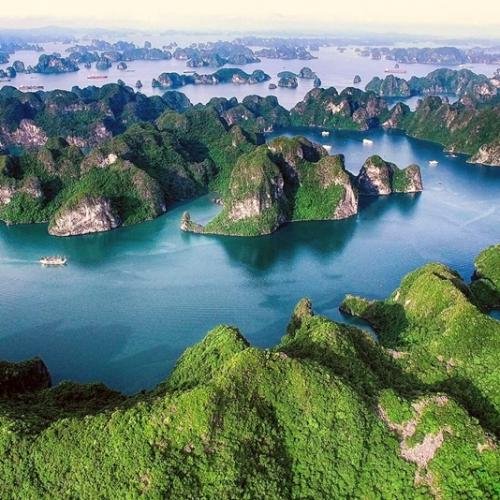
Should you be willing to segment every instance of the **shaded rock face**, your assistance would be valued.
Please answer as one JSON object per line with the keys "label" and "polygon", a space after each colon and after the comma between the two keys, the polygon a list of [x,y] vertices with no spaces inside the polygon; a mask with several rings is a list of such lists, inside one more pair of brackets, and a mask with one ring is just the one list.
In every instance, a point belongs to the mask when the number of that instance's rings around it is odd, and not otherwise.
{"label": "shaded rock face", "polygon": [[405,182],[404,186],[400,192],[397,185],[393,181],[393,192],[415,193],[423,191],[423,186],[420,169],[417,165],[411,165],[401,171],[405,176]]}
{"label": "shaded rock face", "polygon": [[323,126],[342,128],[354,128],[365,130],[379,126],[379,117],[387,112],[387,103],[380,97],[372,93],[366,93],[356,88],[348,87],[339,94],[334,87],[326,89],[316,88],[308,92],[302,101],[289,111],[293,125],[318,127]]}
{"label": "shaded rock face", "polygon": [[22,119],[19,124],[18,128],[11,132],[5,129],[0,129],[0,146],[15,145],[20,145],[27,148],[34,148],[43,146],[47,142],[48,138],[47,134],[31,120],[27,119]]}
{"label": "shaded rock face", "polygon": [[328,154],[326,150],[318,144],[310,141],[303,137],[298,137],[293,140],[284,140],[277,139],[268,144],[269,149],[273,154],[284,173],[286,178],[293,181],[298,181],[299,173],[297,168],[300,161],[305,160],[311,162],[316,162]]}
{"label": "shaded rock face", "polygon": [[12,199],[12,198],[17,191],[14,185],[2,185],[4,186],[0,186],[0,205],[5,205],[9,203]]}
{"label": "shaded rock face", "polygon": [[[235,221],[262,215],[264,211],[271,208],[276,204],[284,200],[284,179],[277,169],[274,175],[268,176],[263,175],[260,181],[259,189],[248,196],[243,198],[233,200],[230,206],[229,216]],[[277,222],[284,222],[284,218]]]}
{"label": "shaded rock face", "polygon": [[49,233],[56,236],[71,236],[106,231],[119,227],[121,223],[119,216],[114,211],[110,200],[103,197],[95,197],[87,196],[80,200],[73,208],[63,209],[55,216],[49,228]]}
{"label": "shaded rock face", "polygon": [[357,177],[356,181],[360,194],[373,196],[384,195],[388,195],[392,193],[414,193],[421,192],[423,188],[420,169],[417,165],[411,165],[404,169],[400,169],[395,165],[382,159],[378,156],[374,155],[366,160]]}
{"label": "shaded rock face", "polygon": [[361,193],[367,195],[386,195],[391,194],[392,190],[391,185],[391,172],[388,164],[384,162],[378,157],[369,157],[366,161],[357,177],[357,184]]}
{"label": "shaded rock face", "polygon": [[20,182],[10,178],[10,182],[0,186],[0,205],[6,205],[11,202],[13,197],[18,193],[25,194],[35,199],[40,200],[44,198],[44,195],[40,179],[36,177],[29,177]]}
{"label": "shaded rock face", "polygon": [[381,96],[388,97],[410,97],[412,94],[409,83],[404,79],[396,77],[393,75],[389,75],[382,79],[378,77],[374,77],[365,87],[366,91],[371,91]]}
{"label": "shaded rock face", "polygon": [[279,87],[286,88],[297,88],[298,86],[298,82],[296,77],[295,76],[287,75],[288,76],[283,76],[279,79],[278,84]]}
{"label": "shaded rock face", "polygon": [[31,360],[18,363],[11,363],[0,361],[0,397],[11,396],[15,394],[19,394],[48,388],[52,385],[50,375],[46,366],[41,359],[35,358]]}
{"label": "shaded rock face", "polygon": [[397,103],[391,111],[390,117],[381,125],[385,128],[391,129],[395,129],[400,128],[405,117],[411,113],[410,108],[406,105],[402,103]]}
{"label": "shaded rock face", "polygon": [[347,218],[357,214],[358,210],[358,193],[349,178],[349,180],[342,183],[344,190],[343,196],[336,209],[334,213],[333,219],[337,220]]}
{"label": "shaded rock face", "polygon": [[298,78],[309,79],[313,79],[317,78],[317,77],[316,73],[311,70],[311,68],[307,67],[303,67],[300,71],[298,76],[300,77]]}
{"label": "shaded rock face", "polygon": [[473,163],[478,163],[491,166],[500,166],[500,140],[481,146],[478,151],[469,161]]}

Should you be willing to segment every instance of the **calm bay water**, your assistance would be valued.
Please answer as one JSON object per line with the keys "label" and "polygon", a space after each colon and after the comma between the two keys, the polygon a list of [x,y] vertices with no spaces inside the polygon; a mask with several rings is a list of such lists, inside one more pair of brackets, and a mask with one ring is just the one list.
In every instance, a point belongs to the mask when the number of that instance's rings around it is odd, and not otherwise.
{"label": "calm bay water", "polygon": [[[333,146],[332,153],[345,153],[347,167],[356,174],[367,156],[376,153],[402,166],[417,162],[422,168],[425,191],[421,194],[366,199],[358,216],[345,221],[294,223],[267,237],[246,239],[183,234],[178,228],[182,211],[188,209],[196,220],[205,222],[220,210],[207,196],[171,210],[168,214],[148,223],[103,234],[64,239],[49,236],[44,225],[0,227],[0,359],[19,360],[38,355],[45,360],[56,382],[66,378],[84,382],[99,380],[128,393],[153,386],[167,375],[181,352],[204,336],[209,329],[222,322],[236,325],[253,344],[272,347],[283,334],[293,306],[302,296],[310,296],[317,312],[342,320],[337,308],[345,293],[356,293],[382,299],[395,288],[404,274],[428,261],[440,261],[455,267],[466,279],[473,273],[472,259],[484,247],[500,240],[500,169],[469,165],[461,158],[447,158],[439,146],[380,131],[366,134],[339,131],[326,138],[311,132],[305,134],[310,139]],[[40,255],[64,253],[70,260],[65,268],[44,269],[36,263]],[[363,137],[374,139],[371,147],[362,146]],[[440,160],[439,167],[428,167],[430,159]]]}

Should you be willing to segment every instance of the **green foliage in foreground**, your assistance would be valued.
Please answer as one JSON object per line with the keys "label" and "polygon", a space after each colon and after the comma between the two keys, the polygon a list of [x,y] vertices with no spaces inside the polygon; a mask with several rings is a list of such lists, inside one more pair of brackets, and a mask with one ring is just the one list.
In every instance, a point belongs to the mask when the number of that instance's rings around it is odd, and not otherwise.
{"label": "green foliage in foreground", "polygon": [[471,288],[476,298],[480,304],[487,308],[500,309],[500,243],[489,247],[481,252],[475,261],[475,271]]}
{"label": "green foliage in foreground", "polygon": [[[378,344],[365,332],[314,314],[310,300],[302,299],[295,309],[285,335],[274,349],[263,350],[252,347],[236,328],[220,325],[183,354],[170,376],[154,390],[127,398],[99,384],[80,385],[66,382],[49,389],[50,378],[40,359],[18,364],[0,362],[0,492],[1,498],[287,498],[498,498],[498,443],[491,431],[498,431],[498,362],[500,324],[477,309],[468,288],[456,273],[441,264],[429,264],[407,275],[390,299],[378,303],[348,296],[342,309],[370,320],[381,336]],[[490,248],[478,257],[478,267],[484,267]]]}
{"label": "green foliage in foreground", "polygon": [[370,301],[357,297],[347,296],[342,305],[344,311],[367,320],[378,333],[383,344],[395,350],[396,361],[404,371],[438,390],[446,391],[458,400],[488,428],[497,433],[500,429],[500,399],[498,389],[500,382],[500,369],[497,356],[500,351],[500,322],[483,313],[475,304],[475,299],[469,288],[457,273],[441,264],[429,264],[405,276],[397,290],[386,301]]}

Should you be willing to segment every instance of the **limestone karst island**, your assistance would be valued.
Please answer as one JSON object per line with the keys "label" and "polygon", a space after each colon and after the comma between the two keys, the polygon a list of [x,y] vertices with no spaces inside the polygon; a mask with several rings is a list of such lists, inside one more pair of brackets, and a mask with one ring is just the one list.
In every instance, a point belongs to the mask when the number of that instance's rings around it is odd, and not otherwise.
{"label": "limestone karst island", "polygon": [[81,4],[55,0],[50,5],[30,0],[1,6],[0,29],[0,499],[36,499],[341,499],[499,499],[500,493],[500,5],[488,0],[478,9],[446,0],[397,9],[387,0],[345,5],[320,0],[311,8],[281,0],[171,4],[149,0],[134,10],[119,0]]}

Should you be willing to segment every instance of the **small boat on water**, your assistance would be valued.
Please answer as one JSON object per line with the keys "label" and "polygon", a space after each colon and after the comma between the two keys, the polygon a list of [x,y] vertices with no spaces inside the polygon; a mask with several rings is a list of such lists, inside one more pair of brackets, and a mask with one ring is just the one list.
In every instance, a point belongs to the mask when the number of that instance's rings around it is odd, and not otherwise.
{"label": "small boat on water", "polygon": [[372,140],[368,139],[363,139],[363,145],[369,145],[369,146],[373,145],[374,142]]}
{"label": "small boat on water", "polygon": [[48,257],[44,257],[40,258],[39,263],[43,265],[44,266],[62,266],[66,264],[67,262],[67,258],[62,256],[46,256]]}
{"label": "small boat on water", "polygon": [[406,74],[407,72],[407,70],[399,68],[384,68],[384,73],[402,74]]}
{"label": "small boat on water", "polygon": [[436,166],[440,163],[436,160],[429,160],[429,163],[428,161],[429,166]]}
{"label": "small boat on water", "polygon": [[326,137],[330,135],[330,132],[328,131],[322,131],[321,134],[322,136]]}
{"label": "small boat on water", "polygon": [[43,90],[45,86],[41,85],[22,85],[18,87],[18,90],[24,91],[27,90]]}
{"label": "small boat on water", "polygon": [[326,151],[330,152],[332,150],[332,146],[330,145],[322,145],[322,146]]}
{"label": "small boat on water", "polygon": [[87,76],[87,79],[106,79],[109,77],[106,75],[91,75]]}

